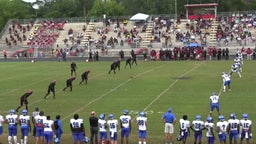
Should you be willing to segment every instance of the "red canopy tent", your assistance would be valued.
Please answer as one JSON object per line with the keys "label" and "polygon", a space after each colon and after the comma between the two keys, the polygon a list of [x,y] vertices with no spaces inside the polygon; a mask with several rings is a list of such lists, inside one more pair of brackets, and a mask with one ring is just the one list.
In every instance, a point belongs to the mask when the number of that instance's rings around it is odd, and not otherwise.
{"label": "red canopy tent", "polygon": [[187,19],[205,19],[216,18],[217,14],[217,8],[218,4],[216,3],[210,3],[206,4],[190,4],[184,5],[186,9],[186,13]]}

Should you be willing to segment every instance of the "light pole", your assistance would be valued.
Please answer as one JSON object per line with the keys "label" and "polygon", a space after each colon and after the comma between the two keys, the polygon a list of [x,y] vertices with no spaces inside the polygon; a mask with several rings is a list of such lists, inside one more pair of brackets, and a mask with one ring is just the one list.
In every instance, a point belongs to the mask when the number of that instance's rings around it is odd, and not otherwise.
{"label": "light pole", "polygon": [[175,17],[177,21],[177,0],[175,0]]}

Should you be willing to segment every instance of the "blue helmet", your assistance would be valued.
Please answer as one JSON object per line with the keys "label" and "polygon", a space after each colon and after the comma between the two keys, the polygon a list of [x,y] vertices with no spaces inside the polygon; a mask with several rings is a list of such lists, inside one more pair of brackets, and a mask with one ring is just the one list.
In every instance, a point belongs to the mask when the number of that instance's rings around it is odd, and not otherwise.
{"label": "blue helmet", "polygon": [[200,120],[201,118],[200,114],[199,116],[198,114],[196,117],[196,120]]}
{"label": "blue helmet", "polygon": [[207,118],[207,122],[212,122],[213,118],[212,120],[212,117],[208,116]]}
{"label": "blue helmet", "polygon": [[113,114],[109,114],[109,119],[113,119],[114,117],[114,115]]}
{"label": "blue helmet", "polygon": [[172,112],[172,108],[170,108],[169,107],[168,112]]}
{"label": "blue helmet", "polygon": [[85,143],[89,143],[90,139],[89,138],[85,136],[83,139],[84,144]]}
{"label": "blue helmet", "polygon": [[216,92],[212,92],[212,95],[217,95]]}
{"label": "blue helmet", "polygon": [[59,138],[56,137],[54,140],[54,144],[59,144],[60,141]]}
{"label": "blue helmet", "polygon": [[242,115],[244,119],[247,119],[248,118],[248,114],[246,113],[245,113]]}
{"label": "blue helmet", "polygon": [[25,115],[27,114],[27,110],[25,109],[21,111],[23,112],[22,113]]}
{"label": "blue helmet", "polygon": [[230,118],[235,119],[236,115],[233,113],[231,113],[230,116]]}
{"label": "blue helmet", "polygon": [[222,115],[220,115],[219,118],[219,120],[224,120],[224,116]]}
{"label": "blue helmet", "polygon": [[130,112],[129,111],[125,109],[123,112],[124,115],[126,115]]}
{"label": "blue helmet", "polygon": [[138,114],[141,116],[145,116],[145,113],[143,111]]}
{"label": "blue helmet", "polygon": [[15,112],[14,108],[13,110],[12,108],[10,111],[10,114],[14,114]]}
{"label": "blue helmet", "polygon": [[99,118],[103,120],[104,118],[105,120],[105,114],[100,114]]}

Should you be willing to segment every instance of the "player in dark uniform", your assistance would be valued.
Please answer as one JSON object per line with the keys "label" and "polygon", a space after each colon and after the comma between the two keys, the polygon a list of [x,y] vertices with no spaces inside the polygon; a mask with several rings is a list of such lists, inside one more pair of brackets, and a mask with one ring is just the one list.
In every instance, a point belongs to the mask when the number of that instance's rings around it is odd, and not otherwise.
{"label": "player in dark uniform", "polygon": [[[115,61],[111,64],[109,72],[108,71],[109,75],[111,71],[114,71],[114,75],[116,72],[115,71],[118,66],[118,62],[116,61]],[[120,68],[120,64],[119,62],[119,66]]]}
{"label": "player in dark uniform", "polygon": [[73,72],[74,73],[76,77],[76,71],[77,67],[75,62],[73,62],[70,64],[71,72],[71,76],[73,76]]}
{"label": "player in dark uniform", "polygon": [[23,105],[24,103],[26,107],[27,112],[28,110],[28,100],[27,99],[33,92],[34,91],[30,90],[24,94],[20,97],[20,106],[17,107],[16,112],[18,112],[18,111]]}
{"label": "player in dark uniform", "polygon": [[51,91],[53,93],[53,97],[55,100],[55,85],[57,81],[55,80],[51,82],[48,87],[48,91],[44,98],[45,100],[50,93]]}
{"label": "player in dark uniform", "polygon": [[137,66],[137,61],[136,54],[133,54],[132,57],[132,65],[135,63]]}
{"label": "player in dark uniform", "polygon": [[66,81],[66,87],[62,90],[64,91],[69,87],[70,87],[70,91],[72,91],[72,83],[74,79],[75,81],[76,77],[72,77],[67,80]]}
{"label": "player in dark uniform", "polygon": [[125,68],[126,68],[128,64],[131,69],[131,65],[132,57],[128,57],[130,58],[126,59],[126,63]]}
{"label": "player in dark uniform", "polygon": [[88,70],[84,72],[81,76],[82,80],[79,84],[82,84],[85,80],[85,84],[87,84],[88,76],[88,75],[90,72],[90,70]]}

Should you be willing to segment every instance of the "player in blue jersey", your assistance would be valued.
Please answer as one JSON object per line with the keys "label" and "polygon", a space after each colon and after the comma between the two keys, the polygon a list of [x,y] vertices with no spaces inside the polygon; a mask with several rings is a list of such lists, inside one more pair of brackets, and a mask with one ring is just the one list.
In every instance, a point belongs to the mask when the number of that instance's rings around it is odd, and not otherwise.
{"label": "player in blue jersey", "polygon": [[230,75],[232,76],[233,73],[237,73],[239,76],[240,78],[241,76],[240,69],[238,65],[234,63],[233,65],[232,63]]}
{"label": "player in blue jersey", "polygon": [[245,139],[247,144],[251,143],[250,142],[251,137],[252,133],[252,128],[251,124],[252,126],[252,121],[248,119],[248,114],[244,113],[246,114],[241,115],[243,116],[243,119],[240,120],[241,132],[240,144],[242,144],[243,140]]}
{"label": "player in blue jersey", "polygon": [[165,141],[167,144],[169,140],[170,143],[173,143],[173,136],[174,130],[174,126],[176,122],[176,118],[174,114],[173,115],[172,110],[170,107],[168,110],[168,112],[167,112],[163,115],[161,119],[165,126],[164,133],[165,131]]}
{"label": "player in blue jersey", "polygon": [[226,144],[226,140],[227,136],[226,137],[227,132],[228,122],[226,121],[225,120],[223,115],[220,115],[219,118],[219,120],[216,125],[217,129],[216,130],[218,133],[219,140],[220,144]]}
{"label": "player in blue jersey", "polygon": [[214,132],[214,125],[212,117],[208,116],[207,119],[206,123],[205,121],[206,135],[208,143],[209,144],[214,144],[215,137]]}
{"label": "player in blue jersey", "polygon": [[190,121],[188,120],[188,116],[187,115],[183,115],[182,120],[181,118],[179,122],[180,124],[180,134],[182,143],[185,144],[188,136],[189,136],[190,130]]}
{"label": "player in blue jersey", "polygon": [[217,92],[213,92],[211,96],[210,97],[210,111],[209,115],[212,116],[212,113],[215,108],[220,116],[220,111],[219,100],[219,96],[215,93]]}
{"label": "player in blue jersey", "polygon": [[30,116],[28,115],[27,114],[27,110],[24,109],[22,112],[22,115],[19,116],[19,121],[21,132],[21,144],[27,144],[28,140],[28,135],[31,130],[30,120]]}
{"label": "player in blue jersey", "polygon": [[140,112],[138,117],[136,118],[137,126],[139,140],[138,144],[146,144],[147,130],[147,118],[144,112]]}
{"label": "player in blue jersey", "polygon": [[126,140],[126,144],[130,143],[129,142],[129,137],[131,129],[131,116],[129,114],[128,110],[124,110],[123,113],[124,114],[120,116],[120,120],[121,132],[121,144],[125,143],[124,142],[124,136]]}
{"label": "player in blue jersey", "polygon": [[204,124],[205,123],[201,120],[201,116],[199,115],[197,115],[195,120],[193,121],[192,122],[191,128],[194,132],[194,144],[197,144],[198,141],[198,144],[201,144],[202,140],[202,131],[205,129]]}
{"label": "player in blue jersey", "polygon": [[63,134],[62,123],[60,119],[60,115],[57,115],[55,120],[54,123],[55,134],[56,136],[55,141],[56,143],[60,143],[62,132]]}
{"label": "player in blue jersey", "polygon": [[236,115],[233,113],[230,114],[230,119],[228,121],[229,124],[227,130],[229,134],[229,143],[232,144],[233,139],[234,140],[234,144],[237,144],[239,133],[240,129],[239,124],[240,122],[237,118],[236,120]]}
{"label": "player in blue jersey", "polygon": [[71,119],[70,120],[70,126],[71,130],[74,143],[75,144],[81,144],[83,143],[83,139],[85,136],[85,130],[84,126],[83,119],[80,119],[78,114],[75,114],[73,118]]}
{"label": "player in blue jersey", "polygon": [[8,143],[11,144],[12,142],[12,137],[13,139],[15,144],[17,144],[17,127],[18,119],[18,115],[16,115],[14,109],[11,109],[9,114],[7,115],[6,115],[5,119],[5,123],[9,124],[8,125]]}
{"label": "player in blue jersey", "polygon": [[223,86],[223,92],[227,91],[226,90],[226,88],[227,86],[230,92],[231,90],[231,85],[230,87],[231,81],[231,76],[227,74],[224,72],[222,72]]}

